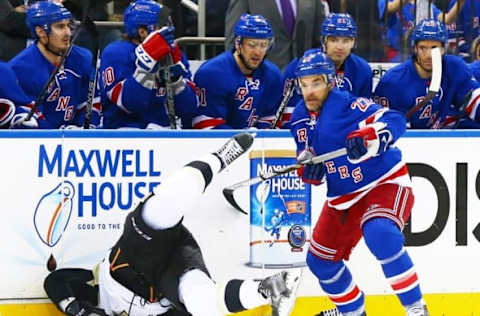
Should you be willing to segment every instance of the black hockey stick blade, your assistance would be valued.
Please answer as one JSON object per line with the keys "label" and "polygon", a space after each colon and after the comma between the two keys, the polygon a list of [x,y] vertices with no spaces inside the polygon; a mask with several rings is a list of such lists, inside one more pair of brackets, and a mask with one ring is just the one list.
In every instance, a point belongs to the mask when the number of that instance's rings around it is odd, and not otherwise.
{"label": "black hockey stick blade", "polygon": [[234,199],[233,192],[237,189],[243,187],[248,187],[254,185],[263,181],[271,179],[279,175],[283,174],[299,169],[302,165],[311,164],[318,164],[328,160],[336,158],[342,156],[346,154],[346,148],[341,148],[336,150],[335,150],[312,158],[299,164],[295,164],[289,165],[274,171],[261,174],[257,177],[245,180],[227,187],[223,189],[223,193],[228,202],[236,209],[245,214],[249,214],[243,210]]}
{"label": "black hockey stick blade", "polygon": [[225,198],[230,204],[232,206],[240,212],[245,214],[248,215],[248,213],[241,208],[236,201],[233,195],[234,190],[233,190],[229,188],[224,188],[222,192]]}

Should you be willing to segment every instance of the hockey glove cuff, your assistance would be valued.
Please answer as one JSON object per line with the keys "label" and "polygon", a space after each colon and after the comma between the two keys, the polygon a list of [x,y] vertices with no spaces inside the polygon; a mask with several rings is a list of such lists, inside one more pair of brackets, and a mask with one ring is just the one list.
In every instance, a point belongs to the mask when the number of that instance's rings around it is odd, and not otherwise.
{"label": "hockey glove cuff", "polygon": [[379,155],[387,150],[393,138],[392,135],[388,129],[386,129],[386,124],[382,122],[376,122],[354,131],[347,136],[345,146],[347,150],[347,158],[352,163],[359,163],[371,158]]}
{"label": "hockey glove cuff", "polygon": [[136,60],[136,66],[153,73],[156,72],[157,61],[163,58],[170,53],[173,46],[173,41],[174,37],[173,33],[174,29],[173,27],[164,27],[159,30],[153,32],[149,34],[141,44],[137,46],[135,50]]}
{"label": "hockey glove cuff", "polygon": [[143,68],[139,67],[138,66],[133,75],[133,78],[141,85],[145,88],[151,90],[153,89],[155,81],[155,74],[144,70]]}

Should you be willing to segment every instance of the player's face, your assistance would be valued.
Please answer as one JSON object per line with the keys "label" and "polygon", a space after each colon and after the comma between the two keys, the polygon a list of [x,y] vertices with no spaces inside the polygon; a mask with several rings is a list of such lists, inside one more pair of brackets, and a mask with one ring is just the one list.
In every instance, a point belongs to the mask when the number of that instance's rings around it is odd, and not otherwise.
{"label": "player's face", "polygon": [[325,46],[326,54],[330,57],[335,64],[342,64],[347,57],[349,56],[354,45],[354,38],[341,36],[330,36],[326,38]]}
{"label": "player's face", "polygon": [[426,41],[419,41],[415,46],[415,53],[417,57],[417,62],[421,68],[425,71],[430,72],[432,71],[432,62],[431,49],[436,47],[440,47],[442,51],[442,55],[443,53],[443,47],[440,41],[424,40]]}
{"label": "player's face", "polygon": [[71,28],[71,22],[68,20],[64,20],[62,21],[56,22],[51,25],[51,30],[49,35],[48,44],[52,50],[58,52],[62,52],[66,51],[70,43],[71,35],[72,35]]}
{"label": "player's face", "polygon": [[326,76],[324,75],[311,75],[299,78],[299,85],[302,92],[303,97],[308,110],[314,112],[318,112],[321,108],[329,93],[331,89],[327,83]]}
{"label": "player's face", "polygon": [[270,40],[266,39],[259,39],[245,38],[240,45],[240,52],[243,57],[247,67],[251,69],[255,69],[259,67],[265,57],[265,56],[270,45]]}

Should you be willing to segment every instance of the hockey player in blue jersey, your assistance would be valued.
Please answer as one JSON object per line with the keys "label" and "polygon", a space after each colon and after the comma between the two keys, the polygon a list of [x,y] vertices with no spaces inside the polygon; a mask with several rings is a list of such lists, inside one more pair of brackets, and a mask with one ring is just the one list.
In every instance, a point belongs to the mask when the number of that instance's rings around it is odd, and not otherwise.
{"label": "hockey player in blue jersey", "polygon": [[[446,128],[453,126],[460,128],[479,128],[480,112],[478,108],[480,101],[480,83],[474,79],[466,63],[459,57],[451,55],[442,55],[442,74],[440,90],[435,98],[413,113],[408,112],[422,101],[426,94],[429,86],[432,74],[432,66],[431,49],[440,46],[443,52],[446,39],[446,31],[443,24],[433,19],[427,19],[420,22],[416,27],[412,35],[413,43],[413,54],[410,59],[386,72],[379,82],[374,93],[376,102],[382,105],[402,112],[409,115],[407,122],[409,128],[424,129]],[[461,117],[460,123],[455,122]]]}
{"label": "hockey player in blue jersey", "polygon": [[29,110],[28,106],[32,103],[32,100],[26,96],[22,89],[18,86],[18,81],[14,73],[7,63],[1,62],[0,63],[0,129],[9,128],[16,111],[16,107],[24,107]]}
{"label": "hockey player in blue jersey", "polygon": [[[29,98],[35,100],[46,83],[52,71],[71,44],[72,14],[61,5],[50,1],[38,1],[28,8],[26,20],[32,34],[36,39],[35,43],[27,47],[9,62],[19,81],[20,86]],[[26,117],[27,113],[19,113],[14,127],[35,127],[44,128],[77,127],[83,126],[87,107],[88,88],[92,69],[92,54],[86,49],[74,45],[55,79],[48,89],[44,99],[37,104],[37,117],[44,118],[36,122],[34,117],[25,122],[20,116]],[[97,97],[93,104],[91,120],[92,127],[98,126],[100,120],[101,106]]]}
{"label": "hockey player in blue jersey", "polygon": [[124,13],[124,20],[126,39],[109,44],[102,53],[100,70],[101,74],[100,84],[104,116],[103,128],[139,128],[160,129],[169,128],[170,123],[166,108],[166,103],[168,98],[165,86],[165,68],[170,57],[174,65],[170,67],[172,75],[172,97],[176,116],[180,119],[184,128],[190,127],[193,113],[198,104],[193,84],[187,80],[189,75],[180,49],[174,42],[174,28],[170,26],[165,26],[159,29],[158,18],[162,10],[162,6],[151,0],[138,0],[129,4]]}
{"label": "hockey player in blue jersey", "polygon": [[273,42],[273,33],[269,22],[261,15],[244,14],[239,19],[234,29],[235,41],[235,49],[227,51],[205,62],[196,72],[194,80],[199,90],[199,104],[194,121],[194,128],[239,129],[255,127],[260,128],[269,128],[273,120],[281,98],[281,73],[277,66],[265,59],[268,52]]}
{"label": "hockey player in blue jersey", "polygon": [[[304,105],[312,112],[317,112],[317,121],[312,136],[311,145],[298,155],[299,161],[345,147],[348,155],[329,160],[322,164],[306,165],[298,171],[304,182],[319,184],[326,178],[327,188],[327,198],[312,235],[307,260],[308,267],[318,279],[321,287],[338,309],[323,312],[319,315],[334,315],[355,316],[366,315],[363,293],[355,283],[345,262],[354,248],[363,235],[367,246],[379,262],[388,281],[409,316],[423,316],[428,315],[422,296],[415,268],[404,246],[404,237],[401,231],[410,216],[414,201],[409,174],[400,150],[394,146],[395,141],[405,132],[405,116],[400,112],[385,108],[366,98],[356,97],[335,87],[335,68],[328,56],[319,50],[304,54],[296,69],[297,82],[302,92]],[[303,140],[293,135],[297,144]]]}
{"label": "hockey player in blue jersey", "polygon": [[[336,73],[336,85],[340,90],[347,91],[356,96],[370,98],[372,93],[372,81],[373,73],[367,61],[351,52],[355,45],[357,34],[357,28],[353,19],[349,14],[337,13],[333,13],[327,17],[322,26],[322,32],[323,50],[334,62]],[[284,128],[290,128],[300,135],[307,139],[315,124],[315,114],[311,114],[303,103],[298,103],[303,97],[295,90],[282,119],[284,123]],[[298,60],[296,59],[288,65],[284,75],[285,79],[285,89],[287,89],[287,85],[293,82],[295,78],[294,73]]]}

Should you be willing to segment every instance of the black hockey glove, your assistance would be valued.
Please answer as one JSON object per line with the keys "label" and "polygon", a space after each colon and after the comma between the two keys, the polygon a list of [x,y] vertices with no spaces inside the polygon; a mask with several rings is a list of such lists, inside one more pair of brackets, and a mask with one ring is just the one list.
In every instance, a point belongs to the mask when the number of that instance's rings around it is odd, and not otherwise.
{"label": "black hockey glove", "polygon": [[95,307],[90,303],[86,301],[84,301],[74,300],[74,301],[70,303],[67,307],[65,311],[66,315],[73,316],[107,316],[107,315],[102,309]]}

